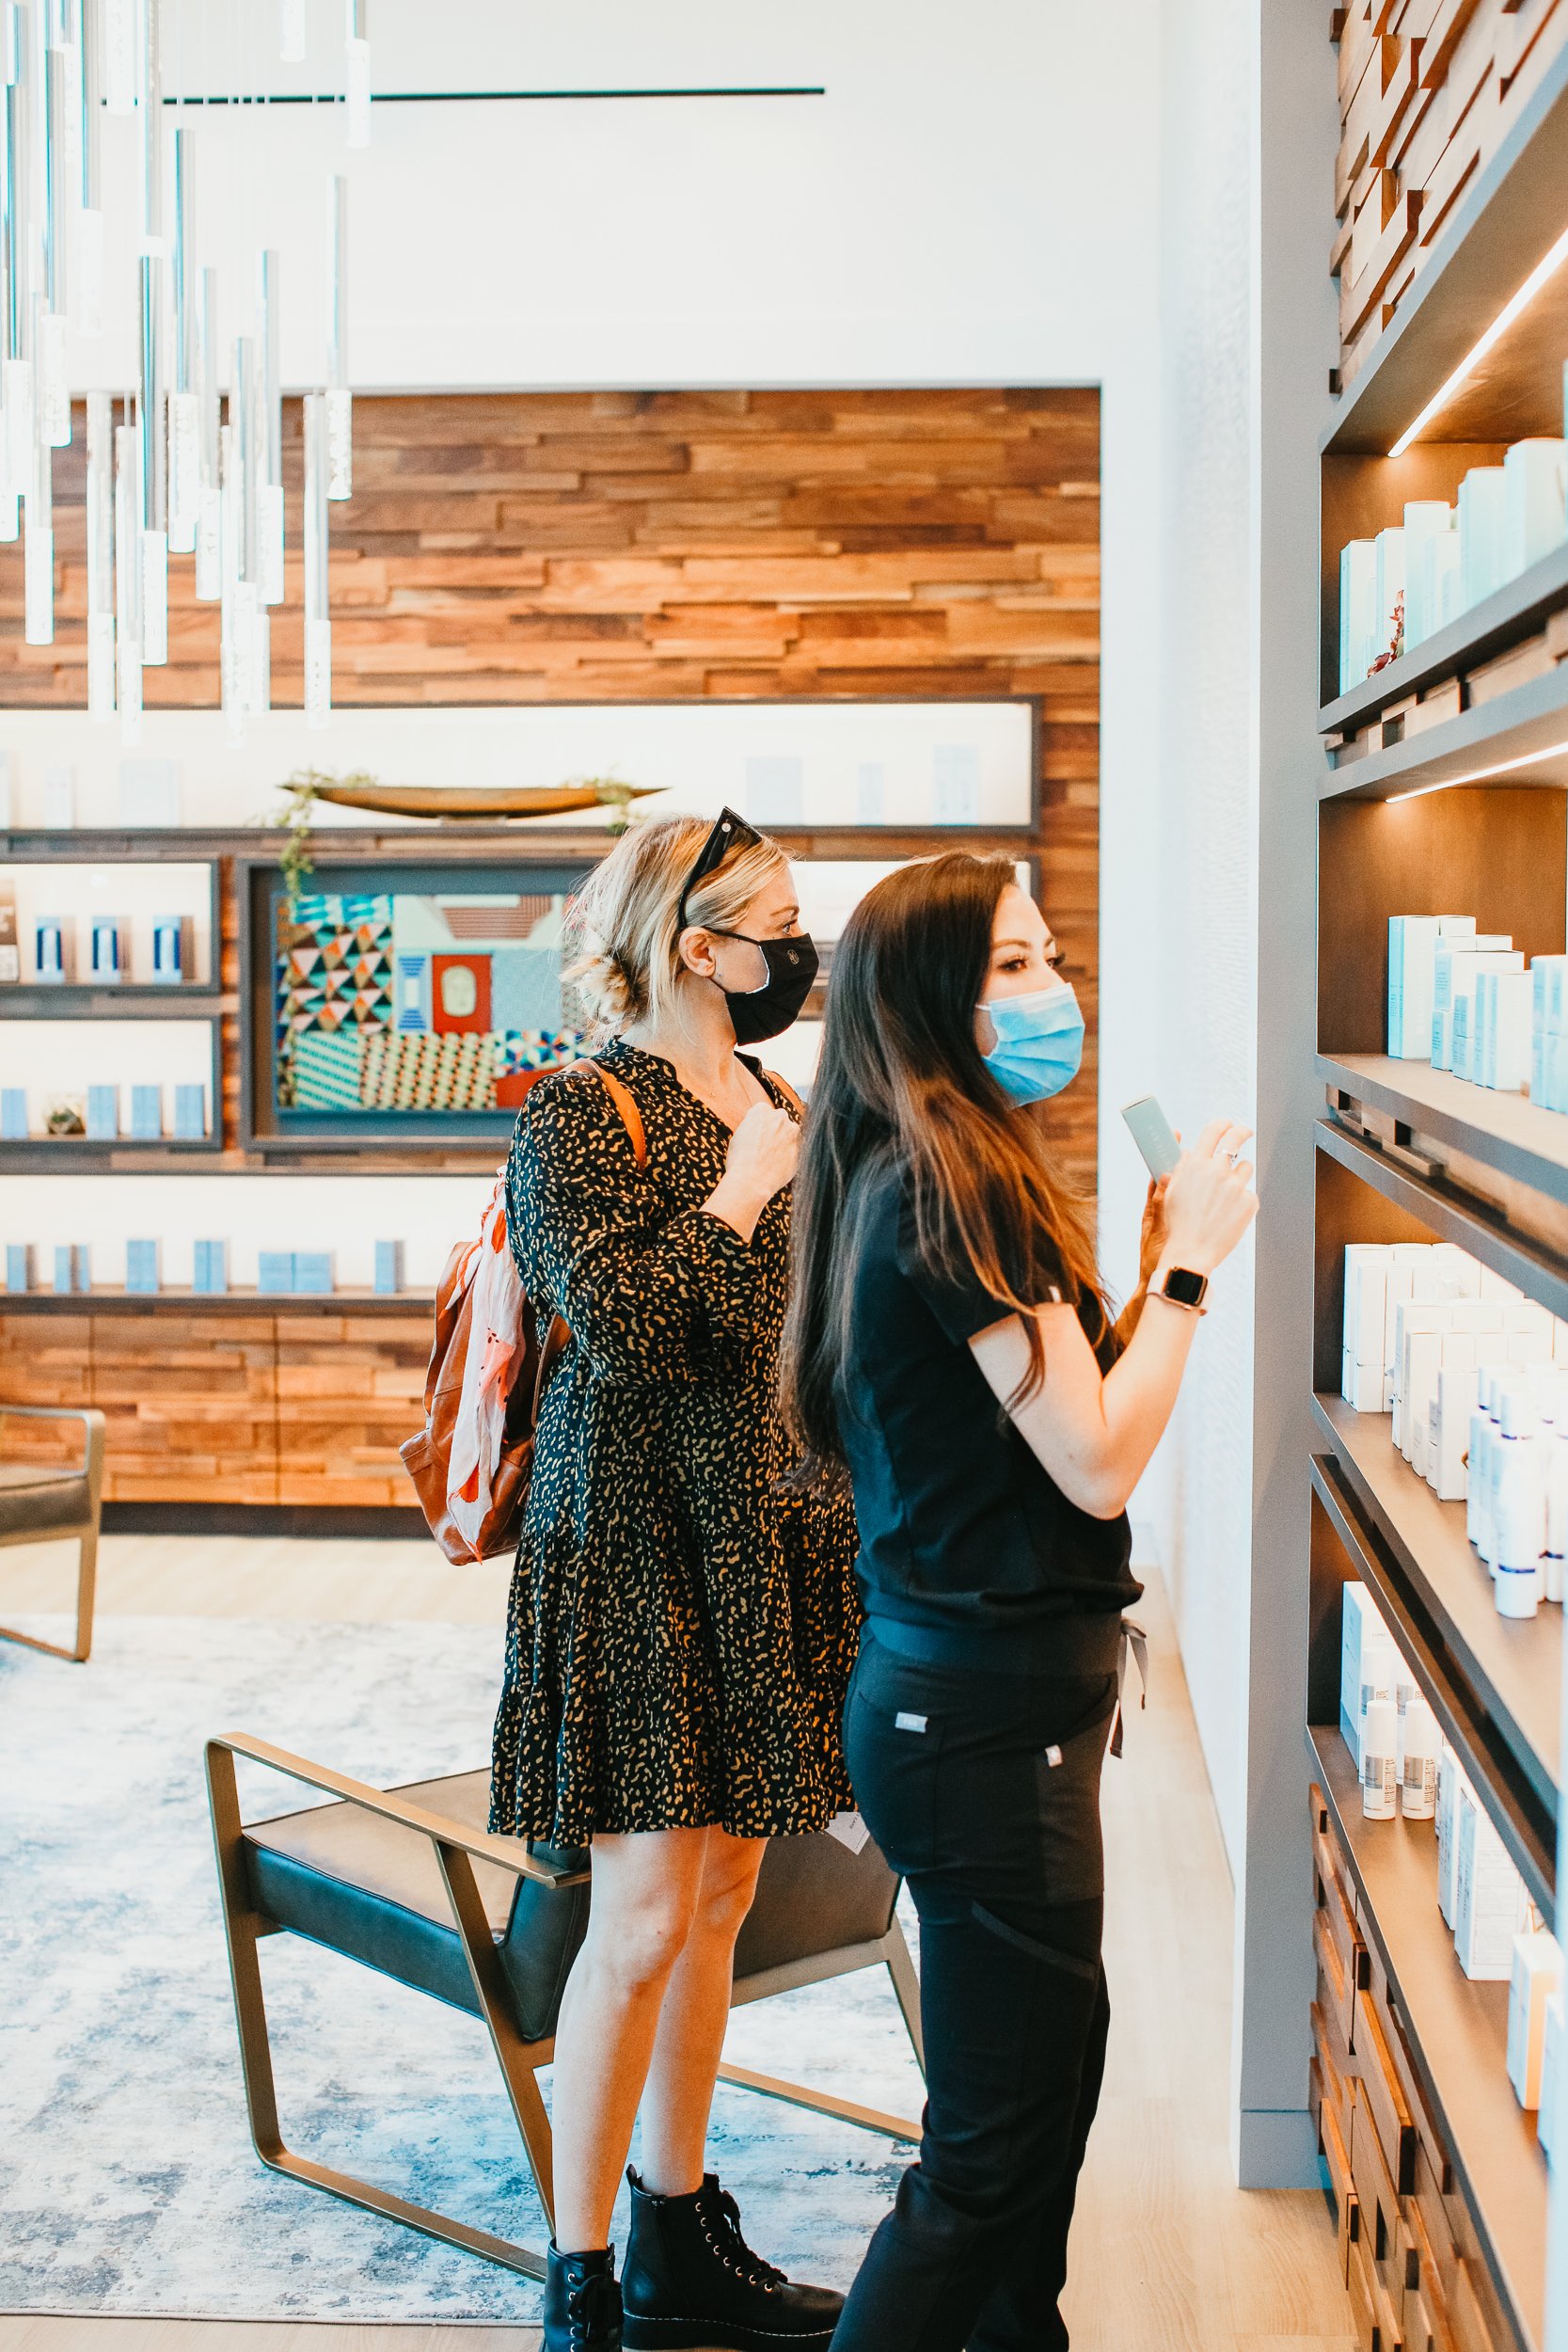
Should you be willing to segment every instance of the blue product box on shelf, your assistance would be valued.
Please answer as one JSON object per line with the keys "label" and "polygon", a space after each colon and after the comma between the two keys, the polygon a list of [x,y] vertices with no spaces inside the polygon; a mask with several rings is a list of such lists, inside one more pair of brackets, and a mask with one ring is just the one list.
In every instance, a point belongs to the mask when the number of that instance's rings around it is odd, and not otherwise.
{"label": "blue product box on shelf", "polygon": [[25,1293],[33,1288],[35,1279],[33,1245],[28,1244],[8,1244],[6,1248],[6,1288],[8,1293]]}
{"label": "blue product box on shelf", "polygon": [[194,1242],[193,1289],[199,1295],[223,1295],[228,1289],[227,1244],[224,1240],[198,1239]]}
{"label": "blue product box on shelf", "polygon": [[156,1293],[160,1287],[159,1245],[155,1239],[128,1240],[126,1247],[126,1291],[137,1293]]}
{"label": "blue product box on shelf", "polygon": [[87,1292],[91,1286],[89,1248],[84,1244],[56,1246],[55,1252],[54,1292],[57,1295],[68,1295],[73,1292]]}
{"label": "blue product box on shelf", "polygon": [[293,1258],[291,1252],[262,1250],[258,1255],[258,1291],[265,1295],[285,1295],[293,1288]]}
{"label": "blue product box on shelf", "polygon": [[329,1252],[294,1252],[293,1258],[293,1289],[297,1293],[309,1295],[324,1295],[332,1293],[335,1288],[334,1262],[333,1253]]}
{"label": "blue product box on shelf", "polygon": [[87,1133],[89,1139],[100,1140],[115,1139],[119,1135],[119,1088],[113,1085],[93,1085],[87,1089]]}
{"label": "blue product box on shelf", "polygon": [[401,1241],[382,1240],[374,1244],[374,1291],[380,1295],[395,1295],[402,1292],[404,1285],[404,1246]]}
{"label": "blue product box on shelf", "polygon": [[204,1140],[207,1134],[207,1089],[201,1084],[178,1084],[174,1089],[174,1137],[182,1140]]}
{"label": "blue product box on shelf", "polygon": [[29,1134],[26,1089],[8,1087],[0,1089],[0,1139],[12,1140],[25,1139]]}
{"label": "blue product box on shelf", "polygon": [[131,1117],[130,1136],[135,1140],[161,1140],[163,1136],[163,1106],[161,1087],[156,1085],[134,1085],[131,1089]]}

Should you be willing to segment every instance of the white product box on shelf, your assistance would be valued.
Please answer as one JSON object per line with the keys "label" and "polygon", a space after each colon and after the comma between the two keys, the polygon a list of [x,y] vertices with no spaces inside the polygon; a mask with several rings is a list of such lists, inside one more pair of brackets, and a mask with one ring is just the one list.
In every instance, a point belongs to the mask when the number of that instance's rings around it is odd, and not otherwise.
{"label": "white product box on shelf", "polygon": [[1502,467],[1471,468],[1460,485],[1458,499],[1462,609],[1467,611],[1505,584],[1504,549],[1505,472]]}
{"label": "white product box on shelf", "polygon": [[1465,1780],[1456,1754],[1445,1738],[1440,1744],[1435,1818],[1438,1861],[1438,1899],[1440,1913],[1446,1924],[1452,1928],[1456,1908],[1459,1792]]}
{"label": "white product box on shelf", "polygon": [[1453,530],[1453,509],[1444,501],[1407,501],[1403,510],[1406,575],[1404,644],[1407,652],[1434,633],[1442,625],[1441,581],[1444,561],[1440,549],[1448,549],[1455,565],[1460,552]]}
{"label": "white product box on shelf", "polygon": [[1339,578],[1340,660],[1340,692],[1347,692],[1365,680],[1375,654],[1376,573],[1376,548],[1371,539],[1351,541],[1341,549]]}
{"label": "white product box on shelf", "polygon": [[1436,948],[1440,938],[1474,938],[1477,927],[1475,917],[1455,915],[1394,915],[1388,921],[1387,1052],[1393,1057],[1427,1059],[1431,1057]]}
{"label": "white product box on shelf", "polygon": [[1456,1954],[1466,1976],[1475,1980],[1508,1981],[1512,1974],[1513,1939],[1527,1924],[1529,1907],[1526,1889],[1498,1836],[1466,1782],[1458,1790],[1454,1930]]}
{"label": "white product box on shelf", "polygon": [[1543,1927],[1518,1934],[1513,1941],[1508,2025],[1507,2059],[1509,2077],[1522,2107],[1534,2110],[1540,2104],[1547,2008],[1551,1999],[1561,1992],[1564,1958],[1554,1935]]}
{"label": "white product box on shelf", "polygon": [[1396,646],[1402,630],[1402,603],[1405,586],[1405,545],[1402,525],[1390,526],[1377,533],[1374,543],[1374,641],[1370,659],[1374,660]]}
{"label": "white product box on shelf", "polygon": [[1431,1410],[1431,1428],[1428,1451],[1428,1478],[1440,1501],[1465,1501],[1467,1494],[1466,1462],[1470,1419],[1476,1404],[1479,1375],[1477,1366],[1445,1365],[1439,1371],[1436,1393]]}
{"label": "white product box on shelf", "polygon": [[1343,1352],[1341,1362],[1341,1397],[1357,1412],[1380,1413],[1386,1410],[1385,1400],[1386,1375],[1382,1363],[1369,1364],[1359,1363],[1348,1350]]}
{"label": "white product box on shelf", "polygon": [[1453,1301],[1401,1300],[1395,1307],[1394,1386],[1391,1436],[1395,1446],[1409,1458],[1405,1406],[1411,1396],[1411,1347],[1417,1338],[1436,1335],[1451,1330]]}
{"label": "white product box on shelf", "polygon": [[1452,1002],[1456,969],[1461,960],[1476,954],[1504,952],[1512,949],[1512,938],[1505,934],[1447,934],[1440,931],[1433,955],[1433,998],[1432,1060],[1434,1068],[1452,1068]]}
{"label": "white product box on shelf", "polygon": [[1505,453],[1502,563],[1505,579],[1513,579],[1556,548],[1568,535],[1568,516],[1565,512],[1565,457],[1568,447],[1561,438],[1531,437],[1512,445]]}
{"label": "white product box on shelf", "polygon": [[1498,1091],[1520,1092],[1528,1086],[1530,1063],[1530,1018],[1533,983],[1528,972],[1495,975],[1489,993],[1488,1006],[1489,1025],[1486,1048],[1487,1083]]}
{"label": "white product box on shelf", "polygon": [[1357,1368],[1376,1369],[1379,1387],[1379,1406],[1368,1409],[1380,1409],[1382,1378],[1385,1363],[1385,1329],[1388,1278],[1392,1265],[1391,1248],[1387,1246],[1350,1244],[1345,1250],[1342,1355]]}
{"label": "white product box on shelf", "polygon": [[1400,1671],[1399,1655],[1373,1597],[1362,1582],[1353,1580],[1342,1587],[1340,1729],[1360,1772],[1365,1709],[1374,1695],[1395,1695]]}
{"label": "white product box on shelf", "polygon": [[1544,2027],[1542,2062],[1537,2120],[1537,2137],[1550,2164],[1557,2103],[1557,2086],[1561,2059],[1565,2017],[1563,1994],[1560,1990],[1548,1998]]}
{"label": "white product box on shelf", "polygon": [[1524,955],[1512,949],[1483,950],[1476,949],[1455,958],[1452,973],[1450,1015],[1451,1068],[1455,1076],[1481,1083],[1481,1047],[1476,993],[1482,973],[1524,972]]}

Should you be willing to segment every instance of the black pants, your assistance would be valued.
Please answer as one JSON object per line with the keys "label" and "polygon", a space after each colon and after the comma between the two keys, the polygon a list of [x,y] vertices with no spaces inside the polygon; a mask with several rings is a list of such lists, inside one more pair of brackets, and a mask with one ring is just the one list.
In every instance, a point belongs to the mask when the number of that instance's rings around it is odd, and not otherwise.
{"label": "black pants", "polygon": [[892,1866],[906,1875],[920,1919],[921,1995],[928,2097],[919,2159],[902,2178],[895,2208],[876,2232],[833,2339],[833,2352],[1058,2352],[1069,2343],[1058,2308],[1077,2181],[1101,2088],[1110,2010],[1101,1957],[1103,1880],[1098,1784],[1116,1694],[1115,1676],[1056,1679],[913,1662],[886,1650],[867,1629],[846,1706],[847,1755],[860,1809]]}

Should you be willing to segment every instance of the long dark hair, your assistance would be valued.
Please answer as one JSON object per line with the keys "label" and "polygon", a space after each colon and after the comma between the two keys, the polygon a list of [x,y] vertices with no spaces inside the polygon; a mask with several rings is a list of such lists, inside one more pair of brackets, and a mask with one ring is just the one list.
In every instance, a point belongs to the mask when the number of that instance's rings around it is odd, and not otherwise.
{"label": "long dark hair", "polygon": [[822,1053],[793,1193],[793,1288],[784,1343],[782,1405],[786,1424],[802,1455],[800,1480],[816,1484],[844,1470],[834,1390],[849,1349],[854,1293],[867,1205],[879,1178],[896,1164],[908,1170],[919,1256],[938,1277],[977,1279],[1000,1308],[1022,1313],[1030,1354],[1020,1398],[1037,1391],[1044,1372],[1044,1348],[1033,1311],[1058,1286],[1099,1352],[1112,1344],[1112,1317],[1097,1270],[1085,1208],[1053,1169],[1035,1120],[1020,1114],[985,1063],[975,1034],[975,1013],[989,971],[996,906],[1016,877],[1010,860],[955,851],[902,868],[877,884],[853,912],[832,960]]}

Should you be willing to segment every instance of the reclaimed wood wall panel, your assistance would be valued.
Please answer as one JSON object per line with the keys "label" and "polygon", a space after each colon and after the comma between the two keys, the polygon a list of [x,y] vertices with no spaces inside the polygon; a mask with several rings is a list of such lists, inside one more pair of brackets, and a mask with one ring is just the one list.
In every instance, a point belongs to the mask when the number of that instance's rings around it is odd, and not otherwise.
{"label": "reclaimed wood wall panel", "polygon": [[1336,230],[1328,265],[1340,289],[1340,385],[1348,389],[1430,260],[1460,198],[1497,148],[1568,37],[1568,7],[1563,0],[1356,0],[1331,12],[1329,31],[1338,44],[1341,141],[1335,166]]}
{"label": "reclaimed wood wall panel", "polygon": [[[422,1422],[421,1396],[432,1335],[431,1310],[411,1302],[406,1314],[335,1311],[184,1308],[149,1303],[144,1309],[0,1314],[0,1402],[95,1406],[106,1415],[106,1502],[412,1508],[415,1501],[397,1449]],[[16,1423],[5,1432],[5,1451],[19,1457],[64,1461],[80,1455],[80,1431]]]}
{"label": "reclaimed wood wall panel", "polygon": [[[1082,1080],[1047,1114],[1067,1168],[1086,1188],[1094,1183],[1099,869],[1100,413],[1091,388],[483,394],[356,400],[354,501],[333,509],[330,569],[336,695],[341,705],[1036,695],[1041,699],[1041,898],[1068,954],[1090,1028]],[[77,708],[86,701],[84,430],[79,414],[74,442],[55,460],[57,628],[52,647],[24,644],[21,550],[0,547],[0,703]],[[191,559],[171,564],[169,665],[146,674],[150,707],[218,703],[218,613],[194,601]],[[285,408],[289,530],[288,602],[273,615],[275,700],[297,705],[301,694],[298,404]],[[234,1136],[236,1039],[226,1024],[226,1134]]]}

